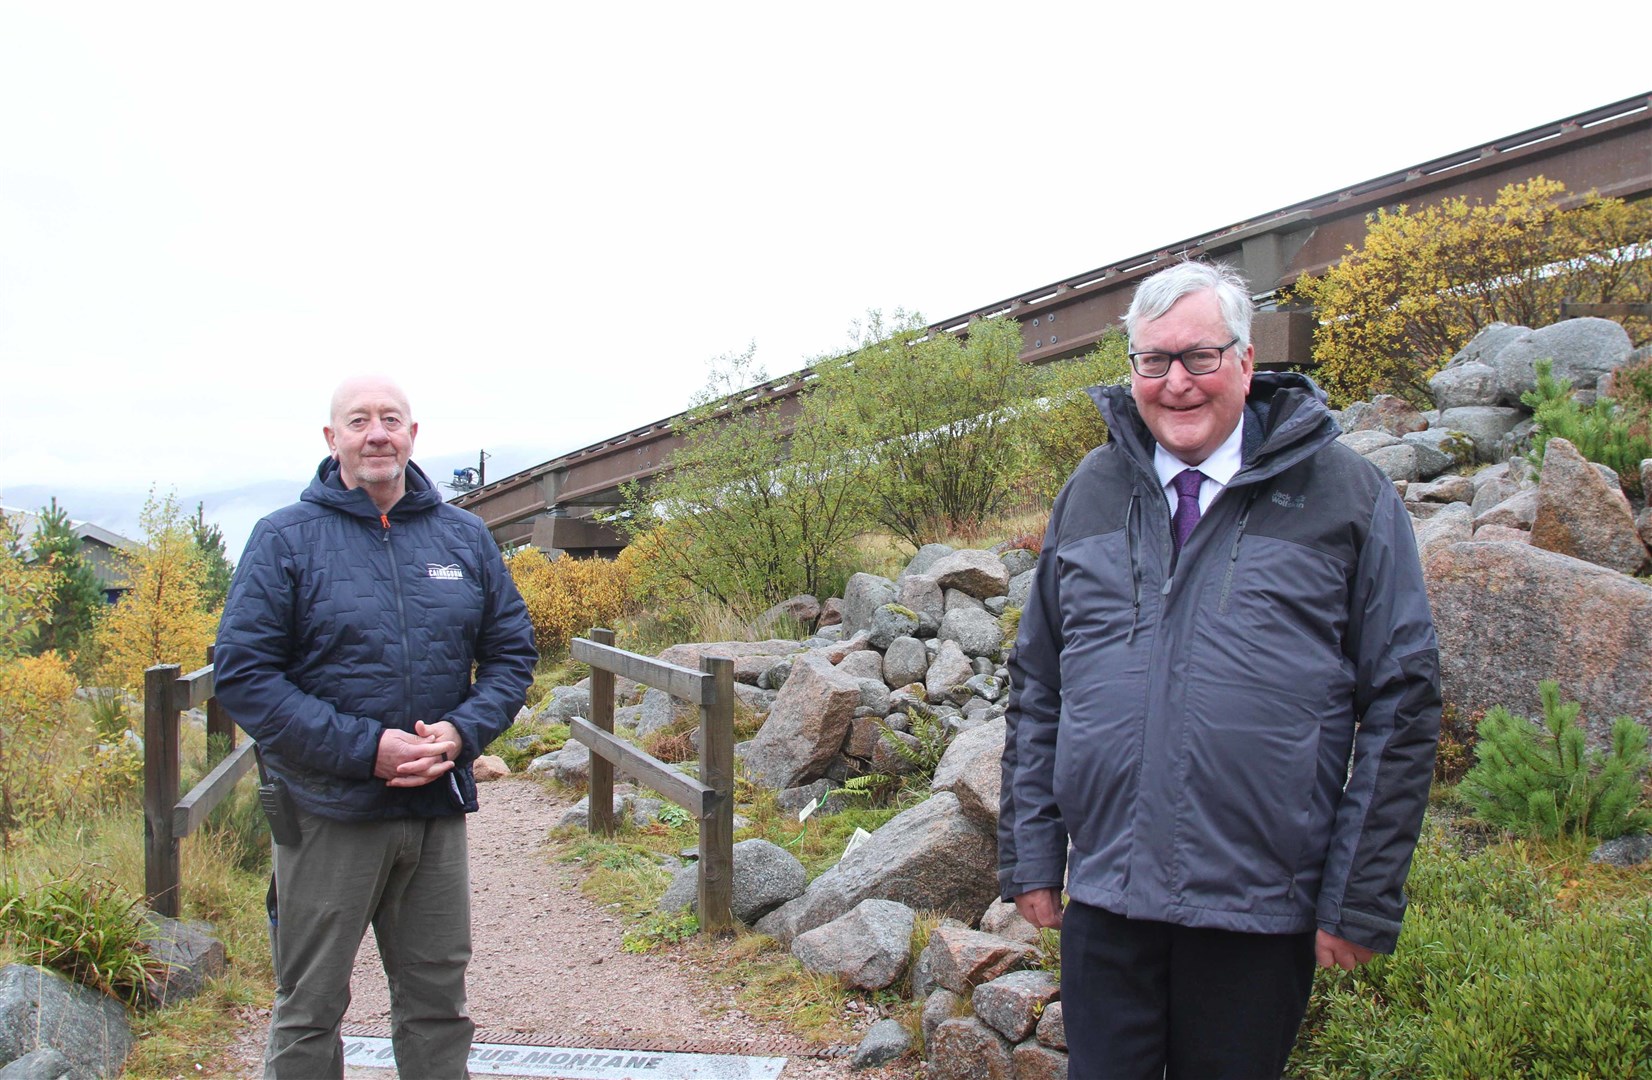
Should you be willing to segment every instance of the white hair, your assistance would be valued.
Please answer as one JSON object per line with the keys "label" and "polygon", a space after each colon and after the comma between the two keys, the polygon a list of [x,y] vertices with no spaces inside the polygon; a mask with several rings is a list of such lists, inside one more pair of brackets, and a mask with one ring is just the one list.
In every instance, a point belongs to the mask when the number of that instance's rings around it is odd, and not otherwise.
{"label": "white hair", "polygon": [[1149,276],[1138,285],[1128,310],[1123,318],[1132,347],[1141,324],[1161,318],[1176,302],[1189,295],[1211,290],[1216,296],[1223,319],[1230,333],[1238,339],[1237,348],[1243,350],[1249,343],[1254,306],[1245,281],[1236,270],[1226,264],[1184,261]]}

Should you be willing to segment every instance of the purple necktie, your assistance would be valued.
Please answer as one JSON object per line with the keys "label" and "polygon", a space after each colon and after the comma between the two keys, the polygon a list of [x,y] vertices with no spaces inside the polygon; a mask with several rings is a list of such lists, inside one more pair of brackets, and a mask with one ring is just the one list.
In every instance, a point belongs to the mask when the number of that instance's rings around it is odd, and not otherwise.
{"label": "purple necktie", "polygon": [[1204,475],[1196,469],[1187,469],[1175,476],[1172,481],[1177,493],[1177,506],[1172,519],[1176,553],[1182,550],[1200,518],[1199,495]]}

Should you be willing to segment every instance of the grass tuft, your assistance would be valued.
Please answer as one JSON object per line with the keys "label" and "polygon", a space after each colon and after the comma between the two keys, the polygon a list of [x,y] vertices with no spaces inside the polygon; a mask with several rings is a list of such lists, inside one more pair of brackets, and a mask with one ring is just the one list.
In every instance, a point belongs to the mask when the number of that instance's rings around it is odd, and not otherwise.
{"label": "grass tuft", "polygon": [[29,962],[58,971],[70,979],[109,994],[136,1009],[146,1005],[146,987],[165,978],[168,965],[152,956],[143,939],[145,924],[138,900],[104,879],[83,873],[28,888],[21,887],[14,881],[0,882],[0,925],[10,949]]}

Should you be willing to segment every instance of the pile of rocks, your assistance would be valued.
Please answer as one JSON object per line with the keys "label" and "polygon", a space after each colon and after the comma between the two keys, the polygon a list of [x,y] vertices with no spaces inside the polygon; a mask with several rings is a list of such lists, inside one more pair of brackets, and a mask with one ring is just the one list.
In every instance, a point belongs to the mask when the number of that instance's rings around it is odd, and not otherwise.
{"label": "pile of rocks", "polygon": [[[1541,715],[1538,681],[1556,678],[1567,697],[1583,702],[1585,723],[1595,746],[1607,743],[1612,718],[1623,714],[1652,722],[1652,589],[1634,577],[1652,567],[1652,508],[1629,500],[1621,476],[1588,460],[1569,442],[1555,437],[1546,443],[1540,473],[1522,456],[1531,444],[1533,421],[1519,396],[1535,388],[1537,360],[1552,359],[1555,377],[1570,380],[1585,403],[1608,389],[1619,367],[1645,359],[1616,322],[1577,318],[1537,330],[1499,324],[1480,332],[1430,383],[1438,409],[1423,413],[1392,397],[1354,405],[1340,415],[1343,443],[1361,452],[1395,481],[1413,518],[1440,642],[1444,696],[1466,717],[1500,704],[1525,715]],[[1652,461],[1645,461],[1636,476],[1642,501],[1652,489]]]}
{"label": "pile of rocks", "polygon": [[[996,898],[996,832],[1007,685],[1006,653],[1030,588],[1036,553],[1020,548],[960,551],[930,544],[894,579],[856,573],[839,599],[792,598],[769,614],[821,625],[808,639],[684,644],[662,652],[661,659],[693,668],[707,654],[733,656],[740,702],[764,719],[754,739],[735,748],[748,778],[777,790],[785,808],[836,810],[835,787],[853,776],[907,771],[935,730],[948,740],[926,800],[896,816],[811,883],[791,853],[759,839],[736,844],[736,915],[789,947],[803,965],[865,990],[887,989],[907,977],[921,1008],[930,1076],[1064,1077],[1065,1044],[1057,986],[1043,970],[1034,930]],[[1524,460],[1534,425],[1519,395],[1535,387],[1535,360],[1552,357],[1556,373],[1594,396],[1622,364],[1639,358],[1617,323],[1583,318],[1540,330],[1495,325],[1476,337],[1432,382],[1438,408],[1424,413],[1393,397],[1357,404],[1339,415],[1343,441],[1393,478],[1413,518],[1439,634],[1445,697],[1469,717],[1498,703],[1536,716],[1538,681],[1553,677],[1583,708],[1591,739],[1600,743],[1618,714],[1652,722],[1652,586],[1631,576],[1652,565],[1652,511],[1630,502],[1612,471],[1588,462],[1564,438],[1548,440],[1540,474]],[[681,720],[685,712],[661,692],[621,682],[617,725],[640,736]],[[856,1054],[865,1065],[905,1051],[905,1033],[880,1024]],[[588,750],[574,745],[533,765],[579,784],[588,768]],[[577,687],[559,689],[539,710],[545,720],[585,713],[589,694]],[[681,868],[661,907],[677,911],[695,901],[695,867]],[[920,910],[944,917],[918,958],[911,955],[912,930]],[[621,789],[615,810],[646,820],[659,805]],[[1652,460],[1638,475],[1642,492],[1652,491]]]}
{"label": "pile of rocks", "polygon": [[[873,773],[892,776],[910,773],[925,749],[922,734],[912,734],[914,720],[947,739],[1004,715],[1008,685],[1004,660],[1037,555],[1021,547],[999,551],[961,550],[937,544],[923,547],[896,580],[861,572],[850,577],[844,597],[823,607],[811,597],[798,597],[775,610],[823,610],[822,620],[838,617],[805,640],[687,643],[663,650],[658,659],[694,669],[706,654],[733,658],[739,705],[764,718],[755,738],[735,748],[747,777],[780,791],[781,806],[799,809],[849,778]],[[615,709],[615,726],[621,732],[640,739],[693,715],[693,708],[623,678],[617,680],[616,697],[629,703]],[[530,771],[550,773],[565,784],[583,785],[589,774],[589,749],[572,742],[530,764]],[[534,716],[547,724],[589,712],[588,680],[553,691]],[[578,823],[585,811],[579,805],[566,823]]]}
{"label": "pile of rocks", "polygon": [[1550,360],[1555,378],[1570,381],[1580,405],[1592,405],[1598,394],[1609,389],[1614,371],[1639,357],[1622,325],[1605,319],[1581,317],[1536,330],[1500,323],[1485,328],[1428,383],[1436,408],[1423,413],[1391,395],[1356,404],[1337,415],[1347,442],[1396,481],[1429,480],[1449,471],[1508,459],[1530,446],[1535,424],[1522,396],[1537,389],[1537,362]]}

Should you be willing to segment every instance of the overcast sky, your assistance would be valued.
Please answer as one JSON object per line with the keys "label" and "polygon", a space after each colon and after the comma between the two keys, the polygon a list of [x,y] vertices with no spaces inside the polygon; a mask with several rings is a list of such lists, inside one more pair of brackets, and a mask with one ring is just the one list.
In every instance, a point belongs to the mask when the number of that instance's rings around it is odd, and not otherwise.
{"label": "overcast sky", "polygon": [[451,466],[487,447],[492,478],[684,409],[711,361],[751,345],[774,376],[841,348],[866,310],[903,307],[935,320],[1312,196],[1652,89],[1637,46],[1652,26],[1644,2],[1599,2],[1567,33],[1475,5],[1438,4],[1272,5],[874,3],[370,4],[0,3],[0,501],[31,506],[58,492],[73,515],[130,533],[151,484],[207,505],[238,549],[256,516],[295,496],[325,450],[320,431],[331,386],[348,373],[382,370],[403,380],[421,426],[415,458]]}

